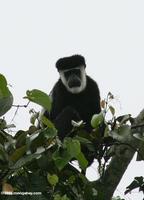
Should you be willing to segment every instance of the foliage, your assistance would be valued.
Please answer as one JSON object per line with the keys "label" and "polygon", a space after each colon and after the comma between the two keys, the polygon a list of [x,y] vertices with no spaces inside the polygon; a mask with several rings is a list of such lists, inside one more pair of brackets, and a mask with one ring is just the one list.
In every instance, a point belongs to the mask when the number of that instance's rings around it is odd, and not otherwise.
{"label": "foliage", "polygon": [[[4,118],[0,118],[0,183],[1,191],[6,192],[41,192],[41,195],[33,196],[28,196],[28,199],[35,199],[43,200],[47,199],[58,200],[89,200],[87,199],[96,200],[103,200],[103,193],[99,191],[99,187],[97,182],[90,182],[85,175],[87,167],[91,164],[94,158],[98,160],[99,166],[100,181],[105,172],[107,164],[116,152],[114,151],[116,145],[120,145],[123,140],[130,132],[131,115],[120,116],[116,118],[115,113],[115,108],[109,103],[113,100],[113,96],[110,92],[106,99],[101,102],[102,111],[99,115],[94,115],[91,121],[93,129],[90,133],[86,133],[84,129],[84,125],[81,121],[80,123],[73,122],[74,126],[73,131],[73,137],[67,137],[61,142],[58,136],[56,128],[53,123],[44,117],[40,119],[45,126],[41,128],[35,125],[38,120],[39,123],[39,114],[33,110],[30,111],[33,115],[30,120],[32,125],[26,130],[18,130],[15,135],[11,134],[8,129],[12,125],[8,125]],[[7,86],[6,79],[1,74],[0,79],[0,114],[3,115],[9,110],[12,105],[13,100],[10,100],[12,96]],[[51,101],[49,96],[41,91],[35,89],[31,91],[27,91],[27,95],[26,98],[30,101],[38,104],[50,111],[51,105]],[[139,186],[142,191],[143,187],[142,182],[138,184],[134,183],[133,185],[128,187],[126,193]],[[107,120],[107,113],[110,112],[112,116],[110,120]],[[8,196],[3,196],[4,199],[8,199]],[[8,98],[8,102],[3,98]],[[6,108],[3,110],[2,104]],[[19,197],[12,196],[15,199]],[[142,180],[137,178],[136,181]],[[27,199],[25,195],[23,199]],[[78,162],[78,167],[75,166]],[[118,196],[116,199],[120,199]]]}
{"label": "foliage", "polygon": [[144,177],[140,176],[142,177],[135,177],[134,181],[128,186],[126,191],[125,194],[129,193],[130,192],[135,189],[139,188],[139,191],[142,191],[144,194]]}
{"label": "foliage", "polygon": [[4,115],[11,107],[13,103],[13,97],[7,86],[7,82],[5,77],[1,74],[0,75],[0,116]]}

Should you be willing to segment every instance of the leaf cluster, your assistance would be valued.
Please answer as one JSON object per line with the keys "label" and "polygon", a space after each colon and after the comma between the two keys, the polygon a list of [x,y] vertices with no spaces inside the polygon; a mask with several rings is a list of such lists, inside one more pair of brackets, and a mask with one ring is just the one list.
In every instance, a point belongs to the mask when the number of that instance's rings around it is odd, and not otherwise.
{"label": "leaf cluster", "polygon": [[[30,118],[31,126],[26,130],[20,130],[15,133],[15,135],[11,134],[8,130],[9,127],[13,127],[13,125],[8,125],[4,118],[0,118],[0,187],[2,192],[42,192],[42,195],[37,196],[37,199],[42,200],[48,199],[53,200],[103,200],[103,194],[94,182],[90,182],[85,176],[87,167],[90,166],[94,159],[97,159],[99,166],[100,181],[105,173],[106,168],[111,158],[116,154],[115,147],[123,142],[123,138],[130,134],[131,129],[130,125],[131,115],[126,115],[118,117],[115,116],[115,108],[109,103],[114,97],[110,92],[106,99],[101,102],[102,112],[92,117],[91,123],[93,130],[89,133],[85,132],[83,122],[73,122],[75,133],[73,137],[66,137],[62,142],[58,137],[56,128],[51,121],[44,117],[41,118],[41,123],[45,125],[43,128],[35,125],[37,120],[39,123],[39,114],[33,110],[29,111],[32,115],[31,120]],[[11,92],[9,91],[5,77],[1,74],[0,79],[0,105],[0,116],[4,115],[12,106]],[[39,90],[35,89],[26,93],[26,99],[43,107],[50,112],[51,106],[51,99],[47,94]],[[113,117],[109,120],[106,120],[106,116],[109,111]],[[36,199],[33,196],[28,199]],[[3,98],[8,98],[8,102]],[[128,190],[132,189],[131,185]]]}

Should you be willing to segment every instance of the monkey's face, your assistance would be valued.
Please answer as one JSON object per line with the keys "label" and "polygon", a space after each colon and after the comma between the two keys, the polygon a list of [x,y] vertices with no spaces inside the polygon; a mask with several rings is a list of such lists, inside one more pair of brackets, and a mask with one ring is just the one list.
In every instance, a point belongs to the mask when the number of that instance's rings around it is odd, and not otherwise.
{"label": "monkey's face", "polygon": [[85,89],[86,85],[86,77],[85,68],[84,66],[80,66],[72,69],[65,70],[61,70],[59,71],[61,80],[62,80],[62,82],[68,91],[74,94],[79,93]]}

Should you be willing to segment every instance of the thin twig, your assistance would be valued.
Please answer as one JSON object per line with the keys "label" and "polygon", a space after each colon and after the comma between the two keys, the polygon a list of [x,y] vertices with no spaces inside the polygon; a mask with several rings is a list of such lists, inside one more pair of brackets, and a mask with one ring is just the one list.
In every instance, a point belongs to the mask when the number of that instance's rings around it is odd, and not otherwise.
{"label": "thin twig", "polygon": [[28,103],[24,105],[13,105],[11,106],[16,107],[16,110],[13,117],[11,121],[11,124],[14,120],[14,118],[15,118],[20,107],[27,108],[30,102],[29,100]]}
{"label": "thin twig", "polygon": [[14,107],[21,108],[19,107],[24,107],[24,108],[28,107],[28,106],[30,102],[29,100],[28,103],[24,105],[11,105]]}

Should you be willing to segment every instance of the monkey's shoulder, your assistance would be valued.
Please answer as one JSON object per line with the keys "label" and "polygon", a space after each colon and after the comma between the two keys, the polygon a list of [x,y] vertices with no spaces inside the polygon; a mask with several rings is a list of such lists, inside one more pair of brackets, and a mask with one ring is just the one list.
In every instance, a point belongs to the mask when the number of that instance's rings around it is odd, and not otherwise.
{"label": "monkey's shoulder", "polygon": [[87,78],[87,85],[86,89],[91,90],[89,91],[94,91],[98,90],[99,92],[99,88],[97,82],[95,80],[88,76],[86,76]]}
{"label": "monkey's shoulder", "polygon": [[[82,94],[86,92],[87,93],[95,92],[98,91],[99,93],[99,89],[98,85],[95,80],[90,77],[87,75],[86,76],[87,81],[86,88],[79,94]],[[65,93],[70,94],[73,96],[73,95],[76,96],[75,94],[71,94],[71,92],[67,91],[67,90],[63,84],[61,80],[62,79],[59,79],[54,86],[52,92],[53,90],[53,94],[61,93],[61,94]]]}

